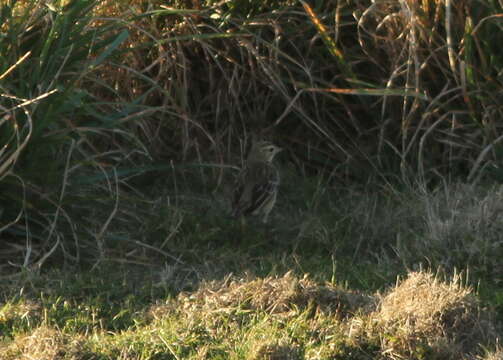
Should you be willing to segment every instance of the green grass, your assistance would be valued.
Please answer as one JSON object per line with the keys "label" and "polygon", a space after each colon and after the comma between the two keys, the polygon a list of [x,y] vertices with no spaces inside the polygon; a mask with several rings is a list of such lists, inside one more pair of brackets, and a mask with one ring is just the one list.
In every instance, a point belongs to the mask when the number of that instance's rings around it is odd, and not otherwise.
{"label": "green grass", "polygon": [[[137,192],[122,195],[115,215],[96,248],[100,256],[87,261],[79,268],[69,264],[64,272],[48,265],[39,273],[27,270],[2,280],[3,298],[0,320],[3,337],[3,358],[12,359],[35,355],[53,358],[49,349],[55,346],[63,357],[75,359],[154,359],[163,358],[254,359],[345,358],[364,359],[387,358],[386,352],[410,358],[456,358],[461,354],[482,353],[478,345],[461,346],[451,339],[465,336],[458,327],[451,328],[451,316],[465,315],[457,321],[468,321],[466,328],[480,327],[479,343],[493,352],[501,311],[501,285],[490,268],[480,268],[479,263],[498,264],[498,254],[487,253],[471,266],[473,236],[498,209],[485,202],[498,196],[497,189],[486,191],[456,186],[444,190],[450,199],[469,194],[473,200],[454,208],[444,200],[432,206],[431,194],[403,190],[392,195],[370,189],[338,194],[330,199],[322,185],[303,182],[304,195],[288,197],[289,184],[286,180],[269,227],[249,218],[244,228],[228,217],[218,196],[189,190],[191,185],[180,185],[178,196],[163,195],[168,188],[160,183],[154,197]],[[448,285],[458,263],[468,265],[457,269],[465,271],[462,280],[453,280],[439,299],[452,296],[451,301],[430,304],[435,326],[445,326],[446,338],[438,327],[402,329],[406,316],[400,317],[401,305],[396,303],[397,317],[391,321],[379,313],[377,303],[385,301],[376,292],[388,291],[399,275],[403,277],[419,266],[443,269]],[[452,232],[444,230],[434,233],[429,212],[434,210],[453,220],[456,232],[463,230],[464,236],[457,239],[467,250],[453,255],[450,240]],[[105,217],[115,205],[115,198],[94,200]],[[415,251],[404,252],[395,236],[406,228],[408,247],[414,246]],[[472,215],[477,214],[477,222],[460,227]],[[434,246],[422,238],[435,237]],[[355,247],[359,236],[367,242]],[[422,295],[410,295],[421,303]],[[291,183],[303,184],[300,177]],[[135,217],[127,217],[134,207]],[[421,312],[430,311],[426,303]],[[486,211],[483,218],[477,208]],[[458,296],[455,289],[464,289]]]}
{"label": "green grass", "polygon": [[[73,275],[53,273],[37,276],[38,285],[33,280],[23,288],[23,294],[4,303],[0,311],[3,338],[0,353],[5,360],[27,357],[82,359],[156,359],[160,358],[257,359],[281,358],[286,359],[343,357],[353,359],[387,358],[385,353],[417,358],[456,358],[461,354],[479,352],[478,343],[491,347],[495,340],[495,329],[490,326],[494,320],[486,310],[479,312],[478,301],[470,289],[456,282],[436,284],[428,274],[411,275],[412,287],[429,294],[411,294],[410,289],[397,288],[384,297],[351,291],[347,288],[328,283],[324,285],[305,277],[301,278],[292,274],[265,278],[248,275],[200,284],[198,290],[175,294],[162,284],[151,284],[152,275],[138,278],[139,271],[108,269]],[[406,318],[399,312],[409,313],[411,298],[425,319],[403,329]],[[469,330],[472,342],[459,348],[456,338],[465,336]],[[113,276],[120,273],[126,275],[121,282]],[[388,311],[396,314],[389,320]],[[380,301],[383,307],[375,306]],[[136,275],[137,283],[131,276]]]}
{"label": "green grass", "polygon": [[[449,2],[331,2],[211,1],[173,2],[173,8],[154,0],[120,2],[72,0],[62,3],[8,0],[0,6],[0,88],[0,359],[93,359],[445,359],[467,357],[491,360],[502,356],[499,346],[503,313],[501,194],[501,45],[493,34],[501,32],[501,4],[495,1]],[[267,226],[251,218],[243,225],[229,218],[229,200],[235,174],[255,133],[268,137],[286,150],[277,157],[283,179],[277,204]]]}

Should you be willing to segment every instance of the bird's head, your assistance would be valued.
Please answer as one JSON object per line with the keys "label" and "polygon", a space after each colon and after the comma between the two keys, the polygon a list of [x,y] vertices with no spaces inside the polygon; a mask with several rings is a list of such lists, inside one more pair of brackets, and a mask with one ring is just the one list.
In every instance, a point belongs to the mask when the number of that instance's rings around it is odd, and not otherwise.
{"label": "bird's head", "polygon": [[263,140],[253,142],[248,159],[248,161],[258,161],[271,162],[277,153],[283,150],[283,149],[275,145],[271,142]]}

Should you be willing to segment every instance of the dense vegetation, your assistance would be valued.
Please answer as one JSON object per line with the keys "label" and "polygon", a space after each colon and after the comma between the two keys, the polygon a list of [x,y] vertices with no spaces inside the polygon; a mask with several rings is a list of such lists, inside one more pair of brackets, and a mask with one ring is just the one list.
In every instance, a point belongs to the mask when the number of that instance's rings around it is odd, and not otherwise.
{"label": "dense vegetation", "polygon": [[[47,3],[33,0],[0,1],[0,267],[1,271],[0,358],[139,359],[183,358],[320,359],[470,358],[499,359],[502,355],[498,343],[503,313],[503,270],[501,166],[503,102],[502,3],[494,0],[300,1],[172,1],[133,0],[127,2],[72,0]],[[283,180],[276,209],[268,226],[259,225],[251,218],[245,225],[228,218],[228,200],[235,172],[249,148],[252,133],[267,137],[287,150],[277,158]]]}

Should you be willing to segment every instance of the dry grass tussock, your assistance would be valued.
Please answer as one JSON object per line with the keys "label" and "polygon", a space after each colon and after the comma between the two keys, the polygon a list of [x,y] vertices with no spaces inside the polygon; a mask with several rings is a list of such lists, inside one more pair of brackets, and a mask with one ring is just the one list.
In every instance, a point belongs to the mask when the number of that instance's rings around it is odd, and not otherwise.
{"label": "dry grass tussock", "polygon": [[286,315],[290,313],[295,314],[308,308],[313,307],[322,311],[336,313],[343,317],[349,316],[352,312],[373,305],[373,297],[341,289],[329,284],[321,286],[317,284],[306,275],[302,278],[298,278],[290,272],[281,277],[272,277],[249,279],[230,280],[222,282],[210,282],[204,285],[196,292],[181,294],[178,299],[183,306],[184,310],[190,313],[197,312],[207,312],[238,307],[242,310],[260,311],[269,314],[277,314]]}
{"label": "dry grass tussock", "polygon": [[280,343],[264,344],[260,345],[255,348],[248,357],[249,360],[294,360],[302,358],[298,348],[291,344],[286,344],[279,342]]}
{"label": "dry grass tussock", "polygon": [[71,359],[81,359],[84,353],[83,350],[84,339],[82,336],[65,334],[60,331],[50,327],[43,325],[33,330],[30,334],[19,337],[5,348],[0,347],[0,358],[4,360],[20,360],[43,359],[48,360]]}
{"label": "dry grass tussock", "polygon": [[503,277],[503,265],[496,254],[500,254],[503,246],[500,235],[503,228],[501,221],[503,193],[501,186],[496,186],[488,190],[465,184],[454,184],[441,191],[422,195],[420,200],[424,206],[422,211],[426,226],[424,239],[419,241],[418,247],[421,252],[430,254],[439,253],[440,264],[448,269],[455,266],[466,265],[476,268],[487,269],[487,274],[496,282]]}
{"label": "dry grass tussock", "polygon": [[430,272],[414,272],[383,296],[381,296],[377,310],[369,315],[364,321],[358,322],[361,330],[365,327],[367,337],[379,337],[381,345],[382,354],[387,358],[397,359],[410,358],[420,354],[429,355],[439,359],[460,359],[481,351],[480,345],[497,342],[497,332],[495,326],[487,312],[482,310],[478,301],[471,288],[464,285],[461,276],[454,276],[452,280],[448,282],[443,281]]}
{"label": "dry grass tussock", "polygon": [[15,304],[10,303],[6,304],[2,304],[0,311],[0,323],[6,323],[18,321],[20,320],[25,321],[29,324],[31,319],[39,319],[41,315],[41,304],[31,301],[24,301],[26,302]]}
{"label": "dry grass tussock", "polygon": [[503,359],[503,349],[500,347],[496,347],[498,348],[494,351],[493,352],[489,352],[483,356],[479,357],[477,357],[477,360],[499,360]]}
{"label": "dry grass tussock", "polygon": [[[241,337],[238,342],[246,338],[255,343],[255,351],[250,352],[250,357],[263,359],[288,358],[278,354],[286,353],[293,359],[299,354],[299,348],[315,342],[326,343],[327,348],[341,355],[341,346],[346,346],[366,352],[374,350],[376,359],[413,359],[424,358],[441,359],[474,359],[488,349],[493,349],[498,341],[498,331],[490,313],[482,308],[473,290],[465,285],[459,275],[446,282],[432,272],[411,272],[407,278],[383,295],[366,296],[341,289],[329,284],[320,286],[306,276],[299,278],[290,273],[280,277],[244,279],[209,282],[193,293],[182,293],[177,299],[175,306],[159,306],[152,308],[150,314],[158,321],[176,312],[180,321],[189,324],[197,319],[210,328],[217,329],[222,326],[236,330],[255,318],[258,312],[265,313],[267,324],[274,324],[274,320],[299,319],[307,315],[305,326],[315,335],[308,335],[304,342],[281,337],[285,330],[274,329],[272,337],[264,337],[256,328],[249,334]],[[492,359],[502,352],[488,352],[478,359]],[[229,336],[239,336],[230,332]],[[327,333],[335,330],[332,336]]]}
{"label": "dry grass tussock", "polygon": [[241,354],[250,359],[352,358],[357,359],[469,359],[488,360],[501,359],[502,353],[498,346],[498,330],[488,311],[482,309],[472,289],[464,284],[460,275],[446,281],[430,272],[412,272],[385,294],[365,295],[348,291],[330,284],[319,285],[308,277],[298,277],[290,272],[278,277],[236,279],[208,282],[192,293],[181,293],[177,298],[168,300],[166,305],[153,306],[148,313],[152,321],[141,322],[123,332],[83,334],[57,330],[44,324],[14,338],[12,342],[0,346],[0,359],[82,359],[100,355],[105,359],[121,358],[126,359],[150,359],[161,354],[176,354],[180,358],[191,355],[201,358],[213,358],[217,354],[229,356]]}
{"label": "dry grass tussock", "polygon": [[[503,280],[503,263],[501,259],[503,244],[501,237],[503,226],[501,219],[503,211],[503,189],[500,185],[482,186],[460,182],[446,183],[434,190],[425,189],[422,185],[400,192],[390,188],[388,193],[371,193],[372,190],[361,193],[350,191],[347,198],[337,204],[338,217],[349,214],[347,223],[352,227],[351,236],[359,238],[355,246],[349,241],[345,242],[347,252],[375,254],[383,265],[399,260],[408,268],[418,270],[422,264],[428,263],[434,268],[441,268],[450,271],[454,269],[469,269],[476,276],[499,286]],[[388,266],[383,266],[384,271],[393,269]]]}

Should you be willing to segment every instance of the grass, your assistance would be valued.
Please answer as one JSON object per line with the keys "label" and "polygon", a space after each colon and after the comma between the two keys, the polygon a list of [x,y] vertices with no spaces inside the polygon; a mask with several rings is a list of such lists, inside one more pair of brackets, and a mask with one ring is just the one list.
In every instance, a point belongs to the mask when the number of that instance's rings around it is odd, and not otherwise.
{"label": "grass", "polygon": [[[193,212],[195,193],[179,188],[176,211],[165,197],[149,199],[144,195],[144,203],[123,201],[103,238],[102,256],[77,269],[67,264],[68,272],[47,264],[41,272],[26,271],[2,280],[4,302],[0,312],[3,339],[2,358],[18,359],[31,357],[85,359],[230,358],[263,359],[337,358],[372,359],[381,358],[450,359],[498,356],[497,338],[501,328],[501,300],[497,295],[500,288],[496,271],[470,262],[472,255],[470,248],[479,229],[475,224],[485,224],[477,211],[477,222],[461,229],[456,217],[463,225],[474,212],[474,206],[484,209],[489,219],[495,210],[483,200],[496,197],[498,189],[477,199],[480,190],[460,186],[444,189],[450,198],[471,192],[473,200],[453,208],[446,200],[433,203],[430,194],[408,192],[407,202],[403,198],[405,190],[384,196],[371,190],[338,194],[336,201],[328,196],[316,201],[321,184],[304,183],[303,190],[312,189],[311,198],[298,197],[304,204],[285,194],[290,185],[286,182],[270,227],[259,227],[250,219],[243,234],[240,225],[218,212],[219,202],[199,195],[197,201],[214,207],[214,212]],[[451,231],[438,231],[434,254],[431,242],[433,223],[430,213],[434,209],[453,219],[457,233],[462,230],[466,249],[452,254]],[[121,214],[131,213],[127,204],[134,205],[137,222],[130,224],[127,231]],[[432,268],[443,267],[443,272],[421,271],[422,258],[427,258]],[[484,262],[498,266],[497,254],[485,254]],[[458,262],[466,266],[462,275],[453,272]],[[110,210],[98,199],[104,215]],[[400,216],[400,223],[382,221]],[[358,245],[358,236],[362,236],[367,242]],[[110,198],[108,204],[112,209],[116,199]],[[378,211],[370,211],[369,200]],[[399,236],[406,229],[408,238]]]}
{"label": "grass", "polygon": [[[78,0],[48,4],[31,1],[5,1],[0,13],[0,109],[0,359],[332,359],[500,359],[503,303],[500,227],[501,79],[501,46],[492,34],[501,32],[501,3],[482,1],[316,2],[215,2],[209,1],[173,2],[173,8],[152,0],[120,2]],[[229,218],[228,203],[235,171],[242,161],[253,133],[259,133],[286,149],[277,160],[283,177],[278,204],[267,227],[250,218],[243,226]]]}
{"label": "grass", "polygon": [[[58,288],[65,292],[64,301],[54,286],[51,293],[30,302],[28,294],[3,306],[1,313],[2,324],[9,324],[0,352],[6,360],[30,357],[88,359],[225,358],[267,359],[329,358],[338,357],[357,359],[392,358],[423,358],[454,359],[483,352],[479,345],[494,346],[497,330],[491,313],[483,309],[472,289],[463,284],[459,276],[447,282],[428,272],[415,272],[383,294],[364,294],[330,283],[321,285],[307,276],[299,277],[290,272],[281,276],[234,278],[203,283],[194,291],[171,295],[165,287],[162,291],[151,286],[136,287],[132,296],[131,280],[114,289],[100,287],[99,272],[84,279],[83,275],[59,276],[69,282],[74,281],[88,290],[85,295]],[[114,301],[109,298],[117,292],[123,295]],[[55,279],[53,273],[44,280]],[[489,352],[484,356],[498,356]],[[114,281],[105,281],[110,286]]]}

